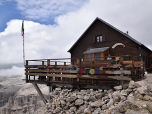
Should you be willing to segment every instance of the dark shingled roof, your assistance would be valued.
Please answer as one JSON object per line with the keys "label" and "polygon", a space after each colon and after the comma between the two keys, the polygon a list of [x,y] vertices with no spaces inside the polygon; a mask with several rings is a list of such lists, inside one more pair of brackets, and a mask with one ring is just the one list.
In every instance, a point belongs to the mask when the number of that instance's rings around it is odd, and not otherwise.
{"label": "dark shingled roof", "polygon": [[82,53],[85,54],[98,53],[101,53],[109,49],[109,47],[104,47],[100,48],[96,48],[90,49]]}
{"label": "dark shingled roof", "polygon": [[139,42],[127,34],[121,31],[108,23],[101,19],[97,17],[85,31],[73,45],[68,51],[69,53],[71,50],[81,38],[85,33],[93,24],[96,20],[98,20],[104,23],[117,31],[125,36],[139,45],[143,46],[149,50],[150,52],[151,50],[144,45],[140,42]]}

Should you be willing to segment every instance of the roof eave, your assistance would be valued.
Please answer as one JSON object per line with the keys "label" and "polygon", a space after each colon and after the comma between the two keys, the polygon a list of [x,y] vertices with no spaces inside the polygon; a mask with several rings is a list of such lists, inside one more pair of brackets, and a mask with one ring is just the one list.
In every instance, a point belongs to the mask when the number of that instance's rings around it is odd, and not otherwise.
{"label": "roof eave", "polygon": [[80,39],[86,32],[92,25],[98,18],[99,20],[98,16],[90,25],[85,31],[84,33],[83,31],[83,33],[78,39],[67,52],[70,52],[71,50]]}

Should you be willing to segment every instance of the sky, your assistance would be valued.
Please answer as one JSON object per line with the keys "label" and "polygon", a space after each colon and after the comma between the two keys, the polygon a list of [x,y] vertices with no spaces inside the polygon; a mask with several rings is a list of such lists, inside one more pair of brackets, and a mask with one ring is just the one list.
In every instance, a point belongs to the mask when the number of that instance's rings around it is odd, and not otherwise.
{"label": "sky", "polygon": [[0,0],[0,76],[17,75],[24,75],[23,58],[23,38],[21,35],[21,28],[22,20],[24,20],[24,25],[25,33],[24,37],[25,49],[25,59],[28,60],[39,59],[66,58],[70,58],[70,53],[67,52],[70,48],[83,33],[92,22],[98,17],[102,19],[117,28],[123,32],[129,31],[129,35],[149,48],[152,49],[152,45],[151,44],[152,40],[151,36],[152,32],[152,6],[151,8],[152,2],[151,0],[129,0],[125,1],[119,0]]}

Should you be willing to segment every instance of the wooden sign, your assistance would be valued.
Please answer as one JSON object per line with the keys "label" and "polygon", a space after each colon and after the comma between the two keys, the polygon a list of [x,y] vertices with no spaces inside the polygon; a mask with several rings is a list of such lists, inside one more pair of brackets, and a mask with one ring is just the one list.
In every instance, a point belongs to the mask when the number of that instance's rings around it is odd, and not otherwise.
{"label": "wooden sign", "polygon": [[113,45],[112,48],[114,49],[116,46],[121,45],[124,47],[126,46],[122,43],[117,43]]}

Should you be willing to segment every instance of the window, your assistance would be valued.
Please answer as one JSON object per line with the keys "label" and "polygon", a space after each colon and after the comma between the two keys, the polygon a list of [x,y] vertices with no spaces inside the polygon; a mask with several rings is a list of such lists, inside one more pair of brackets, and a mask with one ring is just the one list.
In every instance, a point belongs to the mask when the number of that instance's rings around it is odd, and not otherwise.
{"label": "window", "polygon": [[101,60],[101,54],[95,54],[95,61]]}
{"label": "window", "polygon": [[97,42],[102,42],[102,36],[97,36]]}
{"label": "window", "polygon": [[93,54],[87,54],[87,61],[91,61],[93,58]]}

